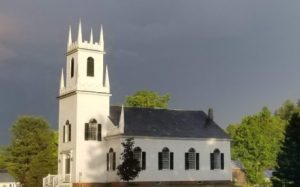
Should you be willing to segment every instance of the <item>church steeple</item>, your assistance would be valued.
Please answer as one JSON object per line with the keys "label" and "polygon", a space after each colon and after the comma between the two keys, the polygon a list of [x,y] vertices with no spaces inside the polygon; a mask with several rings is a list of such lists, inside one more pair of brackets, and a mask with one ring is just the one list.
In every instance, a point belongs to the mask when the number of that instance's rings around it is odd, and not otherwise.
{"label": "church steeple", "polygon": [[80,19],[78,26],[77,41],[72,41],[72,35],[71,26],[69,27],[68,40],[68,46],[66,56],[67,54],[66,73],[66,80],[60,88],[60,94],[74,90],[80,90],[103,93],[110,93],[110,88],[108,72],[108,68],[104,64],[103,58],[105,53],[104,50],[104,40],[102,24],[100,27],[99,43],[97,42],[94,43],[93,29],[91,29],[90,36],[89,40],[83,40],[82,24]]}

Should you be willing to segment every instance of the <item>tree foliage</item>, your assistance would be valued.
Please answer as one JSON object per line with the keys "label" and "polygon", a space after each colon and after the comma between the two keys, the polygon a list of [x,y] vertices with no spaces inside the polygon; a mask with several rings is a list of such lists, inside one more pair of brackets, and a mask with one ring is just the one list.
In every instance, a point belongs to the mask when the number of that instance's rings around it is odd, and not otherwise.
{"label": "tree foliage", "polygon": [[280,117],[282,119],[287,121],[291,119],[291,116],[295,113],[300,111],[300,101],[297,102],[297,104],[293,103],[291,100],[287,100],[275,111],[275,115]]}
{"label": "tree foliage", "polygon": [[12,131],[12,141],[10,145],[6,148],[5,153],[5,165],[10,174],[12,174],[24,187],[35,186],[37,187],[42,186],[42,178],[49,173],[57,173],[57,140],[55,141],[55,134],[49,127],[48,123],[44,119],[36,117],[28,116],[23,116],[18,118],[12,126],[11,133]]}
{"label": "tree foliage", "polygon": [[300,185],[300,150],[300,116],[298,113],[294,113],[292,116],[286,129],[285,138],[283,144],[282,149],[277,158],[278,164],[274,173],[274,176],[272,180],[273,184],[273,186],[278,187],[284,186],[299,187]]}
{"label": "tree foliage", "polygon": [[121,179],[128,182],[131,180],[134,180],[137,176],[138,178],[139,173],[141,170],[140,164],[139,160],[135,159],[134,156],[133,151],[134,143],[134,139],[132,138],[127,138],[125,141],[127,142],[122,142],[122,147],[123,145],[124,150],[121,154],[121,158],[123,162],[117,167],[118,172],[117,170],[118,177],[119,175]]}
{"label": "tree foliage", "polygon": [[156,108],[154,107],[163,108],[168,108],[168,105],[171,97],[170,94],[161,95],[158,93],[153,91],[145,90],[141,90],[136,92],[131,96],[127,96],[126,99],[125,104],[126,106],[139,107]]}
{"label": "tree foliage", "polygon": [[264,107],[261,112],[251,116],[248,116],[242,119],[241,123],[234,125],[228,126],[227,130],[229,134],[233,140],[232,145],[232,155],[233,159],[240,160],[244,165],[246,170],[248,181],[253,184],[260,184],[264,183],[263,170],[274,168],[276,165],[276,158],[278,153],[280,149],[280,143],[283,139],[284,135],[283,133],[284,131],[285,121],[281,119],[277,116],[272,115],[268,108]]}

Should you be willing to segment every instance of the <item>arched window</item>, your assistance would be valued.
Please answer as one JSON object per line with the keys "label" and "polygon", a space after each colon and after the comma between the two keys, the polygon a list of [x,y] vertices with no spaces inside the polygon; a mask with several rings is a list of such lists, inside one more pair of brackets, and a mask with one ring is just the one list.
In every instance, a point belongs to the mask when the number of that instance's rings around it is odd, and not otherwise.
{"label": "arched window", "polygon": [[69,121],[68,119],[63,127],[63,142],[70,142],[71,140],[71,125]]}
{"label": "arched window", "polygon": [[97,124],[97,120],[96,119],[92,119],[88,122],[90,123],[85,123],[85,140],[96,140],[101,141],[102,139],[102,134],[101,134],[102,129],[101,124]]}
{"label": "arched window", "polygon": [[141,169],[144,170],[146,169],[146,152],[142,152],[141,148],[139,147],[135,147],[133,151],[133,155],[134,159],[138,160],[140,164]]}
{"label": "arched window", "polygon": [[158,157],[159,157],[158,161],[159,159],[159,170],[164,169],[171,169],[172,171],[173,167],[173,152],[170,152],[168,148],[166,147],[162,149],[162,152],[159,152]]}
{"label": "arched window", "polygon": [[185,168],[186,170],[191,169],[195,169],[199,170],[199,153],[196,153],[196,152],[194,148],[190,148],[185,154]]}
{"label": "arched window", "polygon": [[211,169],[224,169],[224,155],[225,154],[221,153],[219,149],[215,149],[213,153],[211,153]]}
{"label": "arched window", "polygon": [[71,71],[71,79],[74,75],[74,58],[72,58],[71,61],[71,69],[70,67]]}
{"label": "arched window", "polygon": [[108,153],[107,154],[107,171],[111,171],[116,169],[116,154],[113,149],[114,148],[110,148]]}
{"label": "arched window", "polygon": [[87,62],[87,76],[93,77],[94,75],[94,59],[92,57],[88,57]]}

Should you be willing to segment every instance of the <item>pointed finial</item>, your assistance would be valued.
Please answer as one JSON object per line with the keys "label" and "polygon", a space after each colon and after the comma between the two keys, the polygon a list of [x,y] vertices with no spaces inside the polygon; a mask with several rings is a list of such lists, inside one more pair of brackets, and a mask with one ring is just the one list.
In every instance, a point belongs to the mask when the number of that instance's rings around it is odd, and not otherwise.
{"label": "pointed finial", "polygon": [[65,87],[64,80],[64,76],[63,69],[62,67],[61,75],[60,86],[60,90],[64,89]]}
{"label": "pointed finial", "polygon": [[82,43],[82,31],[81,24],[81,20],[79,20],[78,34],[77,40],[78,44],[81,43]]}
{"label": "pointed finial", "polygon": [[93,44],[93,30],[91,28],[90,40],[90,44]]}
{"label": "pointed finial", "polygon": [[72,38],[71,25],[69,27],[69,32],[68,41],[68,45],[69,47],[72,43]]}
{"label": "pointed finial", "polygon": [[100,34],[99,43],[102,47],[104,50],[104,43],[103,32],[102,23],[100,29]]}
{"label": "pointed finial", "polygon": [[104,87],[108,87],[109,89],[110,85],[109,76],[108,71],[108,67],[106,64],[105,77]]}
{"label": "pointed finial", "polygon": [[122,103],[121,110],[121,111],[119,123],[119,129],[121,134],[125,133],[124,132],[124,128],[125,124],[124,125],[125,121],[124,107]]}

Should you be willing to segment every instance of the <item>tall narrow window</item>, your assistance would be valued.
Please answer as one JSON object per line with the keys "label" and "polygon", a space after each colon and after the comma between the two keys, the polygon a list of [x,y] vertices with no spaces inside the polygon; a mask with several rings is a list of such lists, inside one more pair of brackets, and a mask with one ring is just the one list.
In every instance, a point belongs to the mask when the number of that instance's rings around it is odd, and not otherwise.
{"label": "tall narrow window", "polygon": [[68,119],[63,127],[63,142],[70,142],[71,140],[71,125],[69,121]]}
{"label": "tall narrow window", "polygon": [[71,61],[71,79],[74,75],[74,58],[72,58]]}
{"label": "tall narrow window", "polygon": [[107,170],[110,170],[111,171],[116,169],[116,154],[111,147],[109,150],[109,153],[107,153]]}
{"label": "tall narrow window", "polygon": [[212,152],[210,156],[211,158],[211,169],[224,169],[224,154],[219,151],[219,149],[215,149],[213,153]]}
{"label": "tall narrow window", "polygon": [[168,148],[164,147],[166,148],[163,148],[162,152],[159,152],[159,159],[158,157],[159,163],[159,170],[164,169],[171,169],[172,171],[173,167],[173,152],[170,152]]}
{"label": "tall narrow window", "polygon": [[140,147],[136,147],[135,149],[134,147],[133,155],[134,159],[138,160],[140,164],[141,169],[144,170],[146,169],[146,152],[142,152],[141,148]]}
{"label": "tall narrow window", "polygon": [[102,140],[101,129],[102,131],[101,124],[97,124],[97,123],[96,119],[92,119],[88,122],[90,123],[85,123],[85,140],[96,140],[100,141]]}
{"label": "tall narrow window", "polygon": [[88,57],[87,62],[87,76],[93,77],[94,75],[94,59],[92,57]]}

